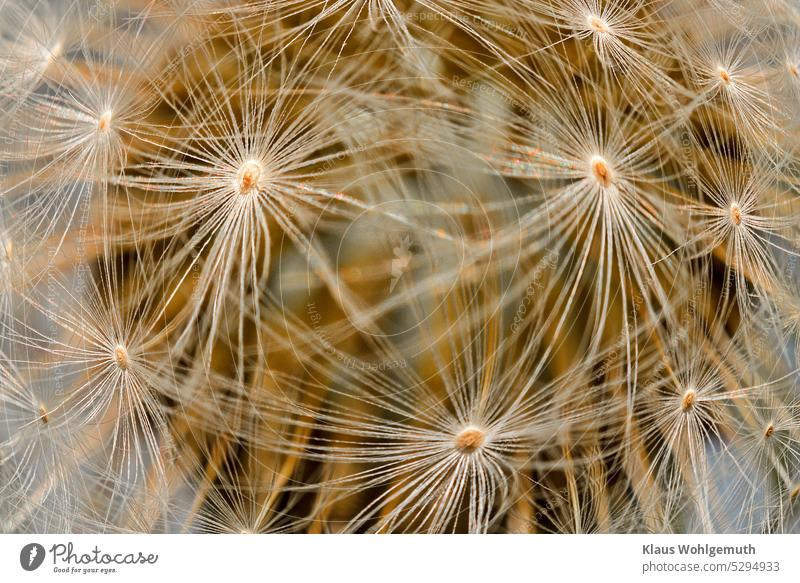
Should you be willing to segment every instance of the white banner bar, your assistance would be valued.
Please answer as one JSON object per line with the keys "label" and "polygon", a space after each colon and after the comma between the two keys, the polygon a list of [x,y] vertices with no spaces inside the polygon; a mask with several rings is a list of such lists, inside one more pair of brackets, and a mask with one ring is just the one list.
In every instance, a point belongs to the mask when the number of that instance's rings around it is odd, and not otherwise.
{"label": "white banner bar", "polygon": [[164,581],[179,577],[181,582],[214,581],[229,583],[248,580],[270,582],[318,581],[326,583],[347,582],[403,581],[408,583],[433,581],[475,583],[514,581],[587,581],[593,583],[635,581],[800,581],[800,538],[795,535],[571,535],[406,536],[328,535],[3,535],[0,539],[0,583],[35,581],[105,581],[110,583]]}

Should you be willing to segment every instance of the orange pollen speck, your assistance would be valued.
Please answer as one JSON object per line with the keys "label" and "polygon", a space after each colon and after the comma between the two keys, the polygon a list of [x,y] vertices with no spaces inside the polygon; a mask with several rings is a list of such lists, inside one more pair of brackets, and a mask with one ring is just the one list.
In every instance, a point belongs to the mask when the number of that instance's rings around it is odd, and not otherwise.
{"label": "orange pollen speck", "polygon": [[800,72],[798,69],[797,65],[791,63],[787,65],[790,75],[791,75],[796,78],[800,77]]}
{"label": "orange pollen speck", "polygon": [[475,451],[482,446],[485,440],[485,435],[483,431],[475,427],[468,427],[464,429],[456,436],[455,443],[456,448],[463,453],[469,454]]}
{"label": "orange pollen speck", "polygon": [[129,365],[129,356],[127,350],[122,345],[118,345],[114,351],[114,360],[117,366],[123,371],[128,369]]}
{"label": "orange pollen speck", "polygon": [[112,118],[112,112],[109,110],[104,113],[98,118],[97,129],[102,132],[107,130],[110,126]]}
{"label": "orange pollen speck", "polygon": [[731,77],[729,73],[726,69],[725,69],[721,67],[719,68],[718,69],[718,73],[720,78],[725,84],[729,84],[731,81]]}
{"label": "orange pollen speck", "polygon": [[694,405],[696,401],[696,391],[693,389],[688,389],[684,394],[682,399],[681,406],[683,411],[687,411],[691,409]]}
{"label": "orange pollen speck", "polygon": [[742,213],[741,209],[738,204],[732,202],[730,209],[730,213],[731,221],[737,226],[741,225],[742,219]]}
{"label": "orange pollen speck", "polygon": [[262,171],[261,165],[255,161],[249,161],[244,164],[241,169],[239,175],[239,190],[241,194],[249,193],[252,189],[256,187],[261,177]]}
{"label": "orange pollen speck", "polygon": [[591,162],[590,162],[592,174],[599,184],[605,188],[609,187],[613,181],[613,174],[604,158],[597,156],[592,158]]}
{"label": "orange pollen speck", "polygon": [[597,16],[591,15],[588,18],[588,23],[591,29],[598,33],[607,33],[609,29],[607,23],[601,18]]}

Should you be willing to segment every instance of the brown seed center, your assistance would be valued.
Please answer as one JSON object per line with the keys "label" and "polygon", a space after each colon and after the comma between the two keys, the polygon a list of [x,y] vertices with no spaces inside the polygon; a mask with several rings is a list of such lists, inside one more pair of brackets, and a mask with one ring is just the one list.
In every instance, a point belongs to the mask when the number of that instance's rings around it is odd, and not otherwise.
{"label": "brown seed center", "polygon": [[684,394],[682,399],[681,406],[683,411],[689,411],[694,405],[696,401],[696,391],[693,389],[688,389]]}
{"label": "brown seed center", "polygon": [[464,429],[456,436],[455,443],[456,448],[463,453],[469,454],[475,451],[482,446],[485,440],[485,435],[483,431],[475,427],[468,427]]}
{"label": "brown seed center", "polygon": [[591,170],[594,177],[601,186],[605,188],[609,187],[613,181],[613,173],[607,163],[602,157],[597,156],[592,158],[590,165],[591,165]]}
{"label": "brown seed center", "polygon": [[260,164],[255,161],[248,161],[242,167],[239,176],[239,190],[241,194],[247,194],[254,188],[257,186],[262,174],[262,169]]}
{"label": "brown seed center", "polygon": [[130,363],[129,358],[128,352],[124,346],[118,344],[114,351],[114,360],[119,369],[124,371],[128,369]]}
{"label": "brown seed center", "polygon": [[764,434],[765,438],[770,438],[774,433],[774,427],[772,423],[770,423],[765,430]]}
{"label": "brown seed center", "polygon": [[729,84],[731,81],[731,77],[729,72],[724,68],[720,67],[719,69],[718,67],[718,74],[720,78],[725,84]]}
{"label": "brown seed center", "polygon": [[101,132],[105,132],[110,126],[112,119],[112,113],[110,110],[105,112],[98,118],[97,129]]}
{"label": "brown seed center", "polygon": [[609,31],[608,26],[606,22],[601,18],[592,14],[588,19],[588,23],[591,29],[598,33],[605,33]]}
{"label": "brown seed center", "polygon": [[742,211],[738,204],[732,202],[730,209],[730,213],[731,221],[737,226],[741,225],[742,219]]}

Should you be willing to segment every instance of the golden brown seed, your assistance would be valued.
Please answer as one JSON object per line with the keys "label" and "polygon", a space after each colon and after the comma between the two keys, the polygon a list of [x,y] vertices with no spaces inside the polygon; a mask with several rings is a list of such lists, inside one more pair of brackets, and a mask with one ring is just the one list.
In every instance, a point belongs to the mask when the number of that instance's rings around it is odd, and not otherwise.
{"label": "golden brown seed", "polygon": [[718,70],[718,74],[720,78],[725,84],[729,84],[731,81],[731,77],[728,71],[721,67]]}
{"label": "golden brown seed", "polygon": [[239,174],[239,190],[241,194],[248,194],[253,188],[257,187],[259,181],[261,177],[262,171],[261,165],[255,161],[247,161],[242,167]]}
{"label": "golden brown seed", "polygon": [[103,132],[109,129],[112,119],[112,113],[110,110],[103,113],[98,119],[97,127],[99,132]]}
{"label": "golden brown seed", "polygon": [[591,167],[593,175],[599,184],[605,188],[609,187],[613,181],[613,174],[606,161],[601,157],[597,156],[591,159]]}
{"label": "golden brown seed", "polygon": [[737,226],[741,225],[742,219],[742,213],[741,209],[738,204],[732,202],[730,209],[730,213],[731,221]]}
{"label": "golden brown seed", "polygon": [[774,427],[772,423],[770,423],[765,430],[764,434],[765,438],[770,438],[774,433]]}
{"label": "golden brown seed", "polygon": [[124,371],[128,369],[129,365],[129,356],[127,350],[122,345],[118,345],[114,351],[114,360],[118,367],[120,369]]}
{"label": "golden brown seed", "polygon": [[483,431],[475,427],[468,427],[461,431],[457,436],[455,442],[456,448],[463,453],[469,454],[475,451],[482,446],[485,440],[485,435]]}
{"label": "golden brown seed", "polygon": [[687,411],[691,409],[694,405],[696,401],[696,391],[693,389],[688,389],[684,394],[682,399],[681,406],[683,411]]}
{"label": "golden brown seed", "polygon": [[50,423],[49,422],[49,416],[47,410],[44,405],[40,405],[39,410],[39,417],[44,424]]}
{"label": "golden brown seed", "polygon": [[604,33],[608,32],[608,26],[606,22],[602,19],[596,16],[590,16],[588,19],[588,23],[591,29],[598,33]]}

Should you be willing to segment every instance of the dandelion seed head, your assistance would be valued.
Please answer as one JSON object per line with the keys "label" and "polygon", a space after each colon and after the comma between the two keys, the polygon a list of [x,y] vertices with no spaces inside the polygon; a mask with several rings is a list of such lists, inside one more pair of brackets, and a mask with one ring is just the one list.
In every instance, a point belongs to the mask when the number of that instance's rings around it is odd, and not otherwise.
{"label": "dandelion seed head", "polygon": [[[800,324],[800,292],[791,272],[798,255],[795,194],[800,181],[796,134],[800,28],[788,21],[772,27],[723,17],[725,8],[619,0],[427,2],[456,26],[442,56],[424,26],[409,26],[382,13],[392,0],[341,0],[300,19],[287,3],[250,0],[241,8],[219,0],[178,0],[130,5],[131,25],[108,13],[86,26],[87,13],[40,0],[14,0],[0,27],[1,92],[4,186],[0,224],[0,428],[0,513],[4,531],[310,532],[725,531],[797,530],[797,427],[793,349]],[[365,214],[381,229],[419,242],[421,264],[397,291],[384,289],[391,268],[382,245],[341,245]],[[441,207],[456,229],[422,211],[429,198]],[[438,61],[458,64],[459,76],[427,75]],[[388,41],[352,30],[364,21]],[[440,188],[457,175],[460,195]],[[175,36],[169,20],[189,20]],[[472,157],[494,171],[476,173]]]}
{"label": "dandelion seed head", "polygon": [[455,439],[455,446],[461,453],[470,454],[478,450],[485,442],[486,436],[483,430],[474,426],[469,426],[459,432]]}

